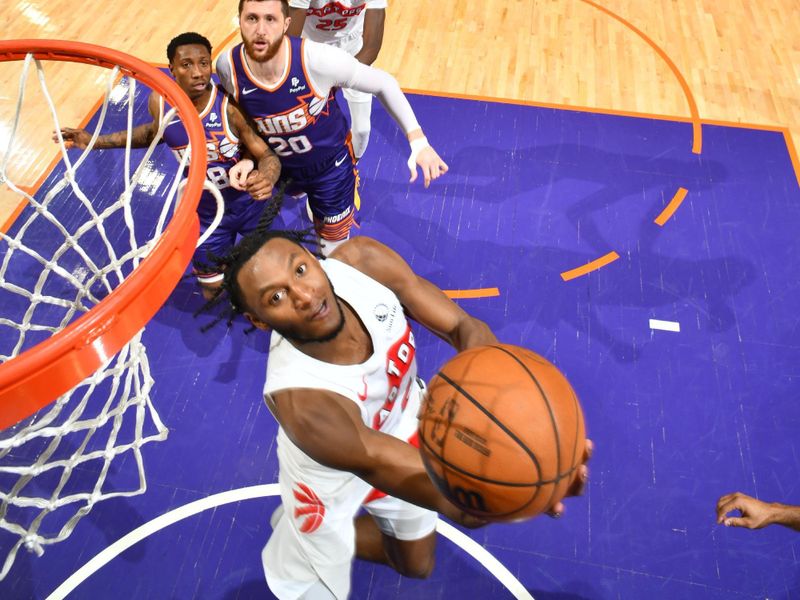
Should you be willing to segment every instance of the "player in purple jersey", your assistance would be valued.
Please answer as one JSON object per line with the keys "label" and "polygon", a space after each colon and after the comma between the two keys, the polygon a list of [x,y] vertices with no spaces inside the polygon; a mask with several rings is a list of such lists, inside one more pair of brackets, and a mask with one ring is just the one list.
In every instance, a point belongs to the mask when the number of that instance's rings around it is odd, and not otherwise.
{"label": "player in purple jersey", "polygon": [[[206,135],[207,177],[221,192],[225,203],[225,213],[219,226],[194,253],[195,272],[205,298],[211,298],[222,281],[222,274],[207,266],[213,262],[208,253],[221,256],[233,246],[238,235],[244,235],[254,230],[263,207],[261,201],[269,199],[280,174],[280,163],[277,157],[258,135],[237,104],[218,86],[211,81],[211,45],[206,38],[196,33],[183,33],[172,40],[167,49],[170,71],[178,84],[192,101],[203,124]],[[153,91],[148,100],[148,110],[153,120],[131,129],[131,147],[148,147],[158,132],[162,120],[170,108],[158,94]],[[188,136],[180,120],[175,119],[165,126],[162,140],[174,151],[179,160],[188,145]],[[197,208],[202,232],[210,225],[216,215],[216,201],[208,191],[204,191]],[[98,137],[93,148],[98,149],[126,147],[128,129]],[[63,139],[78,148],[86,148],[92,135],[84,129],[62,128]],[[228,172],[242,159],[242,147],[258,162],[256,169],[251,159],[243,159],[244,167]]]}
{"label": "player in purple jersey", "polygon": [[448,167],[428,143],[410,105],[392,75],[360,63],[345,51],[311,41],[285,36],[289,25],[287,0],[239,0],[239,23],[243,42],[219,57],[216,70],[226,90],[234,96],[248,115],[254,120],[260,133],[280,157],[284,175],[292,179],[297,191],[307,192],[322,253],[327,255],[348,238],[355,206],[356,170],[346,120],[333,96],[337,88],[349,88],[375,95],[404,131],[410,143],[411,153],[408,163],[412,183],[417,177],[417,164],[421,167],[426,187],[435,179],[447,171]]}

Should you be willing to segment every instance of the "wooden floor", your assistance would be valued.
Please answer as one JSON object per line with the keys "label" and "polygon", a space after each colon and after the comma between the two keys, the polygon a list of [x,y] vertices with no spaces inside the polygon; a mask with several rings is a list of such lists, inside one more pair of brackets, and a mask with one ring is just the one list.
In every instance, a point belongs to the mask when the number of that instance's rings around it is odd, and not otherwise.
{"label": "wooden floor", "polygon": [[[376,65],[394,74],[405,89],[443,94],[464,95],[572,107],[731,122],[788,129],[796,144],[800,131],[800,0],[601,0],[486,0],[480,3],[451,0],[390,2],[384,46]],[[64,38],[111,46],[157,64],[165,64],[165,46],[176,33],[193,29],[209,37],[216,51],[237,40],[236,1],[194,0],[115,2],[104,0],[14,0],[2,17],[5,38]],[[26,90],[26,106],[10,159],[9,175],[16,183],[33,187],[48,171],[57,153],[51,141],[52,121],[32,75]],[[98,72],[89,84],[79,71],[86,68],[48,65],[48,81],[62,124],[80,124],[100,99],[103,84]],[[0,64],[0,165],[4,159],[15,109],[21,62]],[[0,225],[9,219],[20,199],[3,188],[0,192]]]}

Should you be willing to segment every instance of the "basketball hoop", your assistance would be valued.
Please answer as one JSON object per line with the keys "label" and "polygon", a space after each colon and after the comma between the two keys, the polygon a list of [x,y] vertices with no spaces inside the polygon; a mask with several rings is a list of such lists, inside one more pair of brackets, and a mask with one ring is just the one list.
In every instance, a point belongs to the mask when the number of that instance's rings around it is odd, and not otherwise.
{"label": "basketball hoop", "polygon": [[[184,189],[180,180],[190,153],[186,153],[151,237],[139,244],[131,209],[131,196],[170,116],[164,119],[160,130],[133,177],[129,174],[130,134],[125,156],[125,188],[117,202],[99,210],[76,184],[76,174],[95,142],[107,111],[110,93],[121,75],[128,78],[129,133],[137,80],[158,93],[174,108],[189,135],[190,147],[205,149],[205,134],[194,105],[171,78],[141,60],[118,51],[84,43],[53,40],[0,40],[0,62],[24,61],[16,118],[6,154],[0,156],[0,182],[24,197],[34,210],[17,218],[22,223],[13,235],[0,234],[0,288],[17,295],[18,304],[30,306],[18,323],[0,312],[0,324],[19,334],[19,342],[8,355],[0,351],[0,469],[0,528],[19,537],[0,569],[0,580],[8,573],[20,545],[41,554],[44,545],[60,541],[70,534],[78,520],[99,500],[142,493],[146,487],[139,448],[145,442],[165,439],[166,430],[148,399],[152,383],[140,331],[164,303],[184,273],[198,241],[199,224],[196,209],[205,181],[206,151],[193,155]],[[105,101],[90,145],[73,165],[58,133],[66,174],[40,202],[8,177],[7,168],[24,98],[24,85],[30,65],[35,64],[41,86],[52,112],[56,133],[61,130],[40,61],[74,62],[110,69]],[[111,458],[130,450],[137,457],[139,489],[124,491],[102,489]],[[89,216],[84,224],[68,229],[50,209],[63,191],[75,193],[77,206]],[[65,495],[73,467],[96,459],[104,463],[91,489]],[[39,251],[24,237],[40,222],[64,236],[64,243],[52,252]],[[41,532],[42,518],[57,508],[78,502],[78,510],[51,538]],[[12,256],[41,267],[40,273],[31,277],[31,290],[7,279],[14,270]],[[55,489],[30,497],[26,487],[32,479],[52,469],[63,470]],[[127,226],[121,251],[107,237],[103,222],[114,217]],[[136,407],[136,425],[130,442],[123,443],[116,438],[122,428],[122,416],[129,407]],[[80,238],[90,232],[104,241],[105,264],[80,245]],[[59,322],[40,324],[31,317],[39,305],[65,311]],[[77,254],[89,275],[79,277],[58,263],[67,253]],[[98,416],[84,414],[92,393],[108,395]],[[95,452],[88,439],[111,422],[108,442]],[[79,432],[86,436],[76,449],[66,441],[69,452],[56,452],[63,437]],[[51,336],[30,348],[23,347],[27,332],[51,332]],[[48,286],[53,279],[69,288],[64,297],[49,295]],[[33,518],[12,521],[12,515],[26,509],[41,511]],[[24,443],[37,447],[35,456],[18,457]],[[156,433],[148,437],[141,431],[147,415]],[[174,201],[174,212],[162,233],[167,211]],[[17,480],[10,486],[6,483],[9,473]],[[183,188],[181,201],[174,200]],[[47,414],[37,413],[50,405]]]}

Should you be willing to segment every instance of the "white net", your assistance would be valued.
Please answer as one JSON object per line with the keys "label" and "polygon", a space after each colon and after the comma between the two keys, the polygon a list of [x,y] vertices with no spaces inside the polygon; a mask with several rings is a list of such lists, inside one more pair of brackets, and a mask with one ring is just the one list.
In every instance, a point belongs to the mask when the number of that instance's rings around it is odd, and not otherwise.
{"label": "white net", "polygon": [[[137,97],[136,79],[121,76],[118,68],[107,70],[104,99],[90,145],[73,163],[59,132],[58,137],[64,171],[35,196],[8,175],[29,73],[34,69],[50,110],[55,133],[61,128],[41,62],[29,54],[22,64],[16,114],[5,152],[0,161],[0,182],[27,201],[27,206],[8,232],[0,237],[0,365],[58,332],[92,308],[125,280],[154,246],[170,214],[190,152],[185,153],[182,163],[161,187],[167,193],[155,198],[153,153],[172,114],[167,115],[152,145],[144,152],[125,147],[122,177],[115,178],[118,190],[91,198],[80,188],[83,171],[89,180],[98,180],[98,166],[87,160],[111,107],[127,114],[127,131],[132,129],[135,100],[149,93],[145,86]],[[21,547],[41,555],[47,545],[63,541],[97,502],[115,497],[137,495],[147,490],[141,448],[145,443],[164,440],[168,434],[149,398],[153,383],[141,331],[93,375],[25,421],[0,432],[0,551],[5,553],[0,579],[7,575]],[[138,155],[141,159],[131,175],[131,165]]]}

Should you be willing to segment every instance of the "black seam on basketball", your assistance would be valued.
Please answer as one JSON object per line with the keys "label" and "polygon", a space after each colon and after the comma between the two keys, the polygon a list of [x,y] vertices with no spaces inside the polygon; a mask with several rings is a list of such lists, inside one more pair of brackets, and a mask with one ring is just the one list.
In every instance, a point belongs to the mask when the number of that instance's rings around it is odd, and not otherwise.
{"label": "black seam on basketball", "polygon": [[[556,472],[561,474],[561,464],[560,437],[558,427],[553,409],[551,404],[541,385],[536,377],[525,364],[516,356],[501,346],[493,345],[491,347],[499,350],[509,356],[522,367],[529,376],[539,390],[542,397],[545,402],[549,415],[550,414],[556,445],[556,464],[557,462]],[[551,501],[557,490],[555,485],[551,497]]]}
{"label": "black seam on basketball", "polygon": [[[440,377],[474,405],[482,412],[513,440],[529,455],[536,468],[537,474],[537,478],[541,481],[542,475],[542,471],[538,459],[532,451],[511,431],[465,390],[445,374],[439,371],[438,376]],[[464,472],[473,477],[473,474]],[[535,498],[535,494],[531,501]]]}
{"label": "black seam on basketball", "polygon": [[420,442],[441,464],[454,471],[477,481],[488,483],[501,486],[522,488],[527,487],[536,488],[548,483],[557,483],[567,476],[569,472],[560,474],[553,480],[541,480],[537,482],[525,483],[510,482],[483,477],[466,470],[450,462],[437,452],[434,449],[424,438],[420,437]]}

